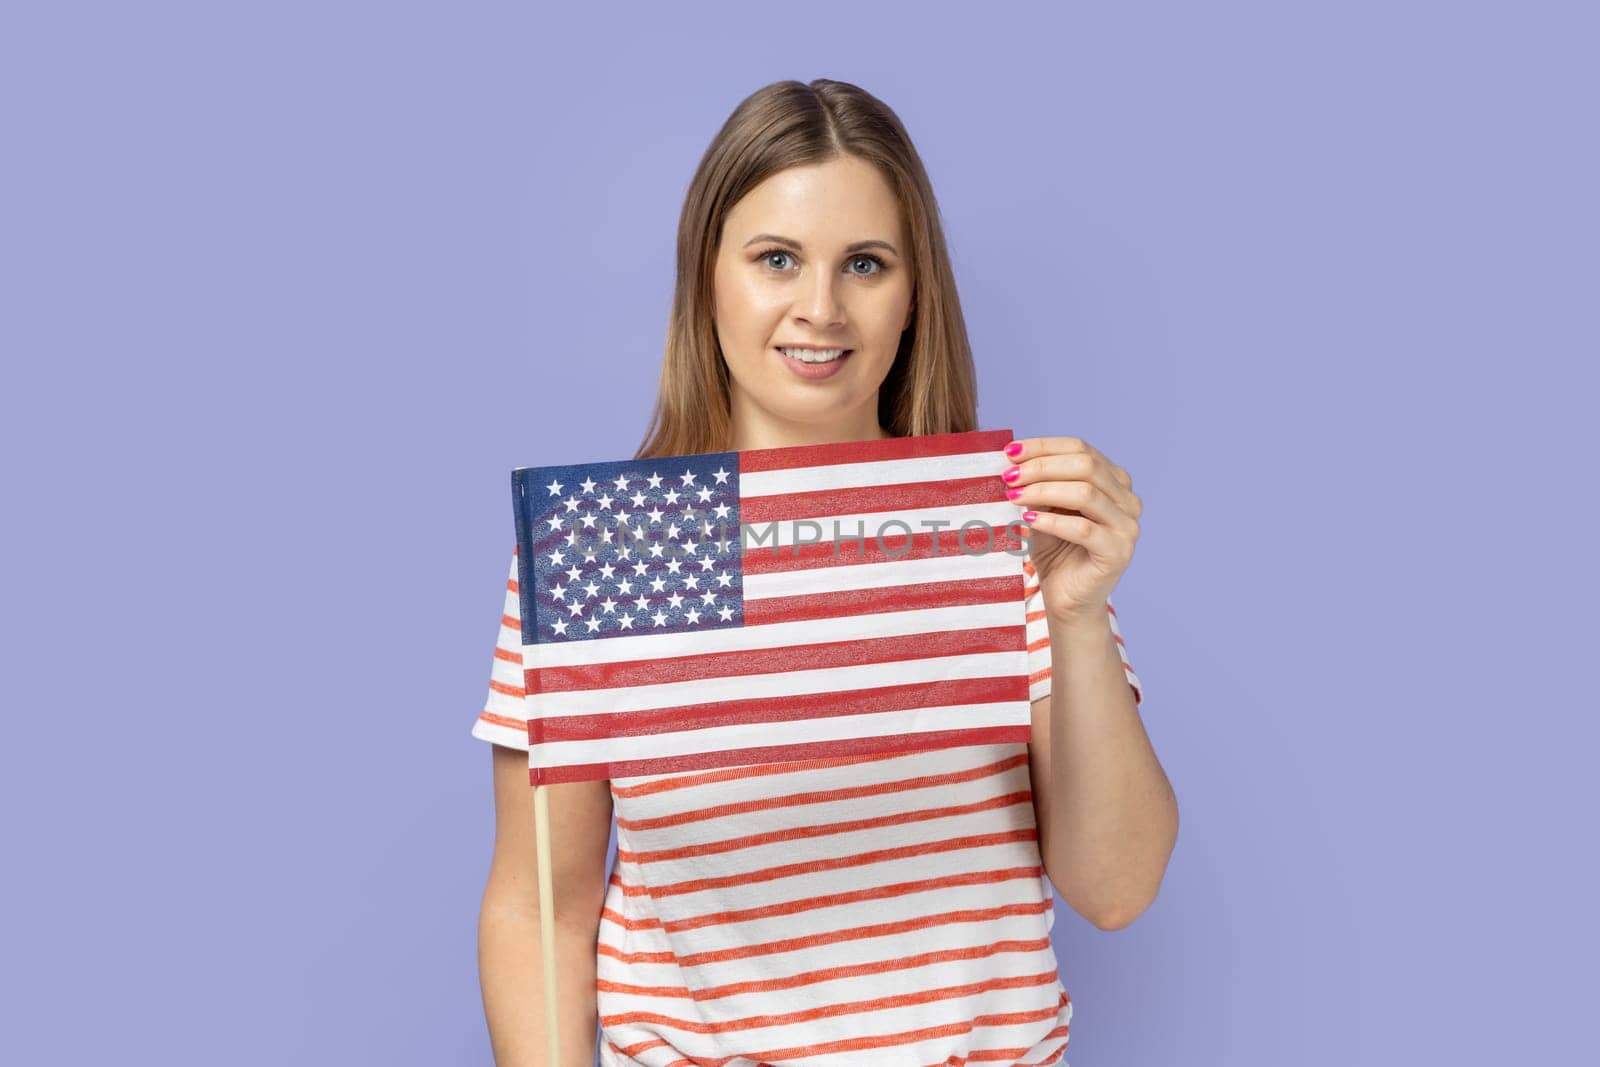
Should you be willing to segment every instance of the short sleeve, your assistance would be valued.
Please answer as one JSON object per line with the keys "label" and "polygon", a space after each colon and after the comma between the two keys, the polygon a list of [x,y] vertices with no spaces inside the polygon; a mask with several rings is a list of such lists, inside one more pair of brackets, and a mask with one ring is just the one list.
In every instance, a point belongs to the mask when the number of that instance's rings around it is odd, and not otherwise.
{"label": "short sleeve", "polygon": [[[1031,559],[1023,555],[1025,612],[1027,636],[1030,702],[1049,696],[1051,689],[1051,650],[1043,596]],[[1136,705],[1142,702],[1142,684],[1132,668],[1114,608],[1108,597],[1107,606],[1107,621],[1115,640],[1125,677],[1134,692]]]}
{"label": "short sleeve", "polygon": [[493,743],[526,751],[529,747],[525,712],[523,664],[521,650],[520,597],[516,551],[514,547],[484,706],[472,727],[473,736]]}

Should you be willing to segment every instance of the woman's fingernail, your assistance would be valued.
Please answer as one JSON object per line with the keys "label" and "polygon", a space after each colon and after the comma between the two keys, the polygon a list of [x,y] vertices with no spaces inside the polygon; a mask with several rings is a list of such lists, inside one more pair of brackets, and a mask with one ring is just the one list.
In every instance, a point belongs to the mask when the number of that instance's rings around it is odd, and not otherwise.
{"label": "woman's fingernail", "polygon": [[1015,499],[1022,494],[1022,488],[1013,486],[1014,487],[1007,487],[1005,491],[1008,499]]}
{"label": "woman's fingernail", "polygon": [[1019,466],[1014,465],[1003,472],[1002,475],[1003,480],[1007,482],[1012,482],[1019,476],[1020,470]]}
{"label": "woman's fingernail", "polygon": [[1033,510],[1025,510],[1022,514],[1022,519],[1031,524],[1037,519],[1037,512]]}
{"label": "woman's fingernail", "polygon": [[1019,455],[1022,449],[1022,442],[1013,441],[1006,446],[1004,450],[1008,456],[1014,458]]}

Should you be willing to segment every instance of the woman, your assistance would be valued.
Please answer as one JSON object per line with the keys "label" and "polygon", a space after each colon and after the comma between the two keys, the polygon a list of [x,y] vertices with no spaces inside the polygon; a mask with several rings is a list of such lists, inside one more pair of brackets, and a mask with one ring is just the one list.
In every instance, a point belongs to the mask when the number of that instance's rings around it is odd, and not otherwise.
{"label": "woman", "polygon": [[[658,1065],[688,1062],[845,1064],[1062,1063],[1072,1010],[1051,946],[1053,890],[1102,930],[1125,926],[1154,899],[1176,836],[1176,803],[1136,712],[1141,689],[1122,645],[1109,594],[1132,555],[1141,507],[1127,473],[1083,440],[1049,435],[1013,442],[1005,480],[1029,530],[1024,568],[1033,709],[1032,742],[556,785],[549,791],[563,1049],[572,1064],[592,1063],[597,1018],[599,1063]],[[824,79],[767,85],[740,104],[702,157],[679,223],[677,289],[653,422],[635,458],[965,431],[977,428],[974,369],[933,194],[919,158],[894,112],[856,86]],[[496,846],[480,919],[480,970],[493,1047],[501,1066],[543,1062],[543,993],[514,558],[488,702],[472,733],[495,744]],[[618,868],[608,880],[605,864],[613,807],[618,833]]]}

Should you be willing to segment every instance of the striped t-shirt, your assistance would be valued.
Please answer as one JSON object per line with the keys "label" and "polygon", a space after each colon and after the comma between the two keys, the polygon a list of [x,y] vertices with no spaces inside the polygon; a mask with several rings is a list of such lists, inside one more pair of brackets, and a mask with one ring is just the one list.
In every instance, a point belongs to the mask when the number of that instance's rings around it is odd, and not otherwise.
{"label": "striped t-shirt", "polygon": [[[1072,1003],[1061,983],[1051,940],[1054,893],[1039,856],[1027,744],[1009,743],[886,756],[856,756],[611,779],[618,849],[598,928],[596,999],[601,1030],[598,1060],[603,1067],[673,1067],[681,1065],[852,1067],[866,1060],[886,1067],[958,1064],[1065,1065]],[[471,730],[479,739],[527,750],[517,562],[513,554],[486,705]],[[1043,601],[1030,559],[1021,555],[1032,700],[1050,693],[1051,654]],[[1136,700],[1143,698],[1110,603],[1107,617]]]}

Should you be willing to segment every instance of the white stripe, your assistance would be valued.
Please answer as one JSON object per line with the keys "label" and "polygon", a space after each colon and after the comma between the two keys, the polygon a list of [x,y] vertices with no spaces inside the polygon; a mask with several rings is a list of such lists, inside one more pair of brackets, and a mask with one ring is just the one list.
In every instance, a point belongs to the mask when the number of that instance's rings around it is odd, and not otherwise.
{"label": "white stripe", "polygon": [[[803,594],[823,593],[959,580],[1008,577],[1016,573],[1018,557],[1001,550],[967,555],[959,551],[945,552],[936,557],[880,562],[837,565],[748,575],[743,578],[745,601]],[[1019,595],[1007,602],[1022,604]],[[1025,617],[1020,608],[1016,613],[1017,621]]]}
{"label": "white stripe", "polygon": [[[810,644],[1013,625],[1023,617],[1019,601],[1009,599],[997,602],[866,614],[683,633],[643,634],[596,640],[560,642],[523,647],[524,663],[538,668],[571,667],[652,660],[689,655],[796,647]],[[520,672],[514,684],[523,685]]]}
{"label": "white stripe", "polygon": [[[848,543],[859,536],[870,542],[881,537],[888,549],[905,542],[908,533],[917,535],[960,530],[965,523],[978,522],[1001,528],[1012,523],[1022,526],[1021,510],[1014,502],[1007,500],[988,503],[878,511],[810,518],[806,516],[754,522],[741,521],[740,535],[745,554],[760,551],[771,552],[773,546],[841,541]],[[720,527],[709,519],[710,533],[702,533],[698,540],[713,545],[724,532],[731,543],[736,531],[726,522]]]}
{"label": "white stripe", "polygon": [[917,708],[889,712],[804,719],[799,721],[749,724],[670,733],[580,741],[551,742],[532,746],[529,764],[543,768],[590,763],[667,757],[756,746],[769,746],[926,733],[952,729],[1019,726],[1028,722],[1028,704],[1017,700],[993,703]]}
{"label": "white stripe", "polygon": [[739,476],[740,496],[746,498],[831,489],[857,488],[880,485],[933,483],[942,480],[997,476],[1013,462],[997,450],[961,454],[836,464],[746,473]]}
{"label": "white stripe", "polygon": [[[1007,651],[953,655],[804,670],[794,669],[761,674],[742,674],[637,686],[529,694],[527,700],[530,716],[552,718],[573,715],[613,715],[657,708],[704,704],[722,701],[794,696],[961,679],[1027,676],[1026,649]],[[1028,705],[1019,701],[1016,705],[1026,715]]]}

